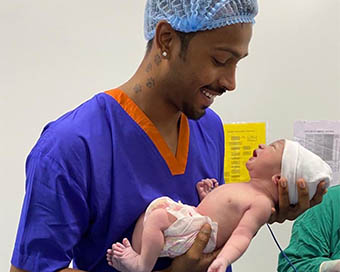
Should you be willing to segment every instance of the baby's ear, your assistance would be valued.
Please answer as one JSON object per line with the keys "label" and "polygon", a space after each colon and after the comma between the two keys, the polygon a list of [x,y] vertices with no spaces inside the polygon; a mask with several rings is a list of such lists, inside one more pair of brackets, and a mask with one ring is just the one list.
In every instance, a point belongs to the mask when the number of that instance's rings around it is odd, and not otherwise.
{"label": "baby's ear", "polygon": [[272,176],[272,181],[275,182],[273,183],[277,185],[281,177],[280,174],[274,174],[276,175]]}

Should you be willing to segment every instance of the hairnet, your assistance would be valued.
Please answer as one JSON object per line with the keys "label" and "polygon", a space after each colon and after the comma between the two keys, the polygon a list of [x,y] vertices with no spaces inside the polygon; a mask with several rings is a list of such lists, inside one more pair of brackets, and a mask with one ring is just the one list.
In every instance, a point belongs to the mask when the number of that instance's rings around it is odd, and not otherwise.
{"label": "hairnet", "polygon": [[257,0],[147,0],[145,9],[144,20],[144,33],[146,40],[151,40],[154,36],[157,23],[161,20],[165,20],[176,30],[182,32],[194,32],[213,29],[239,23],[255,23],[254,18],[258,11]]}

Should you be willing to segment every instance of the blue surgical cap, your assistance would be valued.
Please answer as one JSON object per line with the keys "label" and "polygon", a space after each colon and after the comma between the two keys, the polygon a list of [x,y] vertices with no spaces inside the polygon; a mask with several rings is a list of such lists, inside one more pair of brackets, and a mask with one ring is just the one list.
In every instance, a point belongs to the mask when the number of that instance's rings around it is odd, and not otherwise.
{"label": "blue surgical cap", "polygon": [[258,11],[257,0],[147,0],[145,10],[144,33],[146,40],[151,40],[154,36],[157,23],[162,20],[167,21],[175,30],[188,33],[213,29],[239,23],[255,23],[254,18],[257,14]]}

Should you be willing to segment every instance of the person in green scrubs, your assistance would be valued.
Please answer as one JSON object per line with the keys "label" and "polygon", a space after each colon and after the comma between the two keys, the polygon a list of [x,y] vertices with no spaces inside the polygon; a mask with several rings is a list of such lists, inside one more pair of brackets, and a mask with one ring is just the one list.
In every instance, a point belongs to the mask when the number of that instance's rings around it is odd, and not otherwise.
{"label": "person in green scrubs", "polygon": [[[313,207],[297,218],[293,225],[291,238],[289,245],[284,252],[298,272],[340,272],[340,185],[329,188],[321,204]],[[295,272],[294,268],[290,266],[288,262],[280,252],[278,263],[278,272]]]}

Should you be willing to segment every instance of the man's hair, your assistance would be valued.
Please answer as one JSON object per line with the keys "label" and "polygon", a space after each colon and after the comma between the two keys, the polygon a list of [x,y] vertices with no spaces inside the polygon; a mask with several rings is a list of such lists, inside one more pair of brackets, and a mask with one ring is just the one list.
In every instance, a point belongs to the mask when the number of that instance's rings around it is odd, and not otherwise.
{"label": "man's hair", "polygon": [[[196,34],[195,32],[187,33],[176,31],[175,31],[181,42],[181,48],[179,56],[184,60],[185,60],[187,49],[191,40]],[[147,43],[146,56],[151,50],[154,38],[150,40]]]}

